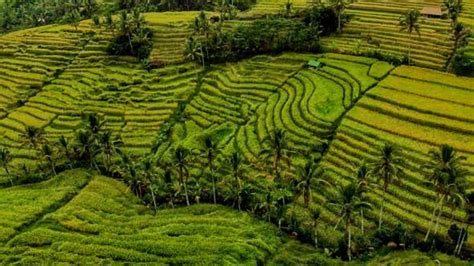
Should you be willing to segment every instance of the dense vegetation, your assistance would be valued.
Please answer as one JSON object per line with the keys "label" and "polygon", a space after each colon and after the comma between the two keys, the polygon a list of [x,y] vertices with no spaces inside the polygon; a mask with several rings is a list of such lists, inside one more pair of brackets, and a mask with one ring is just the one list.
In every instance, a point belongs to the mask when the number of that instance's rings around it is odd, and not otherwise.
{"label": "dense vegetation", "polygon": [[[337,264],[342,259],[376,264],[436,260],[448,263],[464,263],[446,255],[424,255],[417,251],[385,254],[395,250],[416,249],[432,254],[439,251],[465,259],[473,259],[474,181],[473,80],[408,64],[470,75],[469,32],[464,16],[466,8],[461,1],[435,1],[446,10],[445,18],[423,18],[419,10],[423,2],[401,0],[393,4],[381,1],[329,1],[324,5],[302,1],[114,1],[98,3],[94,13],[67,4],[68,11],[38,24],[65,23],[13,32],[0,36],[0,209],[0,261],[7,263],[92,262],[103,263],[123,262],[191,263],[196,261],[238,263],[284,264],[288,263]],[[1,8],[15,12],[35,3],[8,1]],[[35,25],[30,21],[7,26],[6,31]]]}

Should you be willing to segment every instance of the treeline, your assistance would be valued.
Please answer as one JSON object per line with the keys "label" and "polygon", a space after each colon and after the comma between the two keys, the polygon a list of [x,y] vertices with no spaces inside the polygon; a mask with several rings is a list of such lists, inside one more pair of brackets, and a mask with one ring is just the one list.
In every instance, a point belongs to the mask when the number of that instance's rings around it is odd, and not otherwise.
{"label": "treeline", "polygon": [[117,5],[119,9],[126,9],[130,10],[135,8],[139,8],[143,11],[149,12],[172,11],[188,11],[205,10],[212,11],[219,7],[223,5],[230,5],[235,8],[239,10],[245,10],[249,8],[256,3],[256,0],[117,0]]}
{"label": "treeline", "polygon": [[[441,250],[457,255],[461,254],[462,247],[468,238],[468,227],[474,220],[474,193],[466,193],[466,177],[469,173],[460,164],[466,158],[458,155],[452,147],[444,145],[428,154],[430,161],[420,166],[426,174],[426,182],[435,193],[434,207],[424,240],[416,238],[417,232],[410,230],[404,225],[384,224],[387,214],[385,210],[386,195],[394,182],[403,182],[405,162],[400,149],[390,144],[381,147],[375,160],[361,164],[355,168],[348,184],[342,185],[335,181],[334,173],[319,165],[319,161],[308,153],[301,156],[290,148],[285,130],[276,129],[262,143],[263,147],[256,161],[248,162],[239,151],[225,152],[219,141],[212,135],[202,137],[197,149],[177,144],[159,157],[153,152],[142,158],[133,158],[123,151],[121,138],[105,128],[104,122],[97,114],[86,114],[84,122],[73,138],[60,137],[57,141],[50,142],[41,128],[27,127],[20,138],[23,147],[32,150],[39,159],[36,169],[29,169],[25,164],[20,170],[11,168],[12,156],[8,148],[0,148],[0,164],[10,178],[11,185],[42,180],[63,170],[82,167],[123,180],[137,197],[154,209],[180,206],[203,202],[228,205],[275,224],[281,229],[338,257],[350,260],[355,256],[373,254],[373,250],[418,248],[428,251]],[[448,207],[451,212],[449,233],[450,244],[439,232],[440,220]],[[369,202],[367,193],[381,189],[383,194],[376,192],[378,209]],[[456,209],[463,209],[466,214],[464,220],[453,219]],[[295,164],[291,159],[305,157],[303,164]],[[329,211],[336,215],[330,220],[323,212]],[[364,222],[378,220],[377,226],[368,225]]]}
{"label": "treeline", "polygon": [[9,31],[22,28],[39,26],[54,23],[67,23],[76,20],[90,18],[96,14],[104,12],[108,9],[112,9],[111,7],[105,4],[100,4],[95,0],[5,0],[4,4],[0,4],[0,32],[5,31]]}
{"label": "treeline", "polygon": [[134,8],[143,12],[170,11],[205,10],[219,10],[224,6],[228,6],[236,10],[245,10],[255,3],[255,0],[226,0],[222,1],[194,0],[117,0],[107,1],[87,0],[5,0],[5,2],[0,4],[0,32],[5,32],[23,28],[40,26],[55,23],[69,23],[102,15],[112,14],[122,10],[126,10],[130,13]]}
{"label": "treeline", "polygon": [[190,60],[198,61],[203,64],[210,63],[218,63],[231,61],[249,57],[260,54],[279,53],[284,51],[307,52],[320,52],[319,37],[323,35],[327,35],[337,30],[338,16],[332,7],[320,6],[313,7],[299,12],[293,13],[289,10],[277,15],[270,16],[247,23],[242,23],[230,30],[226,30],[223,24],[226,16],[214,17],[209,17],[203,12],[196,18],[193,24],[193,33],[186,42],[185,56]]}

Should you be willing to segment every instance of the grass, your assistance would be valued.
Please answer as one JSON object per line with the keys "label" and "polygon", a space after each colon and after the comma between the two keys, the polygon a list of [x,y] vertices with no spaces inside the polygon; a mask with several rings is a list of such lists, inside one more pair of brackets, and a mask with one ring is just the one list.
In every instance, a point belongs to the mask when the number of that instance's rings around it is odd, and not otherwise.
{"label": "grass", "polygon": [[[408,34],[400,31],[398,24],[400,15],[410,8],[420,9],[426,5],[422,0],[413,1],[403,0],[394,2],[384,1],[359,1],[351,5],[346,12],[351,18],[349,23],[344,27],[342,33],[323,38],[322,43],[324,48],[329,51],[333,51],[341,53],[362,53],[372,51],[380,51],[399,56],[406,56],[410,46],[412,50],[411,55],[413,64],[419,66],[440,70],[444,69],[452,48],[454,44],[450,38],[450,27],[449,20],[445,20],[428,18],[421,18],[420,23],[421,27],[420,36],[412,35],[411,39]],[[442,1],[433,1],[429,5],[442,5]]]}
{"label": "grass", "polygon": [[[247,215],[222,206],[210,205],[194,205],[189,207],[159,210],[155,216],[135,198],[121,182],[106,177],[96,176],[89,183],[77,196],[57,211],[45,215],[32,229],[16,235],[3,250],[0,260],[4,263],[72,263],[89,262],[106,263],[192,263],[198,261],[221,264],[253,264],[264,261],[275,253],[286,240],[280,236],[273,226],[256,220]],[[44,197],[49,195],[44,191]]]}
{"label": "grass", "polygon": [[[370,162],[375,160],[379,147],[386,141],[401,147],[408,163],[405,169],[407,176],[402,183],[392,185],[387,198],[387,213],[424,232],[434,206],[434,195],[424,182],[424,172],[418,167],[428,161],[428,151],[436,148],[442,144],[449,144],[469,159],[463,164],[472,172],[473,166],[474,143],[472,136],[473,121],[469,116],[474,110],[468,99],[472,99],[472,80],[414,67],[403,66],[396,69],[376,87],[368,92],[344,118],[330,149],[322,164],[336,173],[333,177],[340,182],[347,182],[352,174],[351,165],[357,165],[364,161]],[[440,235],[446,237],[450,214],[446,208],[442,214]],[[376,206],[380,204],[381,191],[375,188],[368,196],[371,202]],[[455,221],[462,221],[465,214],[460,210],[455,216]],[[467,189],[472,191],[474,184],[470,178]],[[467,245],[471,249],[474,242],[469,241]]]}

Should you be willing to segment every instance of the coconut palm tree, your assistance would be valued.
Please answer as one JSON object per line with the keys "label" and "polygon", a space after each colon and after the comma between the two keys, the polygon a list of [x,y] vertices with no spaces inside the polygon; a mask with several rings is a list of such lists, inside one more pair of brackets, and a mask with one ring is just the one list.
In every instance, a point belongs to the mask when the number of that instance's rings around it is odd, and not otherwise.
{"label": "coconut palm tree", "polygon": [[448,11],[449,16],[452,21],[452,23],[454,26],[457,22],[457,20],[463,8],[463,5],[462,0],[444,0],[443,4]]}
{"label": "coconut palm tree", "polygon": [[79,130],[76,135],[77,150],[79,159],[88,164],[90,168],[94,168],[99,171],[97,164],[95,159],[100,150],[96,142],[94,135],[90,131],[86,130]]}
{"label": "coconut palm tree", "polygon": [[311,214],[312,223],[314,236],[314,242],[316,249],[318,246],[318,241],[317,226],[319,223],[319,219],[321,214],[321,210],[319,208],[314,210],[313,210]]}
{"label": "coconut palm tree", "polygon": [[399,149],[395,146],[391,144],[387,143],[382,147],[377,160],[373,165],[372,174],[378,178],[378,182],[383,181],[383,193],[381,201],[379,216],[378,228],[380,229],[382,224],[382,219],[384,206],[386,198],[386,193],[389,187],[394,181],[400,181],[403,175],[403,168],[402,170],[403,161],[399,154]]}
{"label": "coconut palm tree", "polygon": [[173,162],[180,184],[184,189],[185,197],[187,206],[191,205],[190,204],[187,186],[187,184],[189,177],[189,167],[191,163],[191,151],[188,149],[181,146],[180,146],[174,150]]}
{"label": "coconut palm tree", "polygon": [[233,152],[230,156],[226,158],[222,164],[224,167],[224,171],[234,182],[229,184],[233,192],[238,191],[238,194],[234,193],[236,195],[238,195],[240,200],[237,201],[237,206],[240,211],[241,209],[241,194],[243,189],[242,180],[247,170],[246,166],[242,157],[239,152]]}
{"label": "coconut palm tree", "polygon": [[[436,206],[433,211],[428,228],[427,234],[425,236],[425,241],[428,240],[431,230],[433,222],[436,218],[435,234],[436,233],[440,215],[441,215],[446,200],[450,201],[464,202],[463,197],[465,181],[464,178],[467,171],[460,166],[460,162],[466,160],[466,157],[462,156],[458,156],[454,148],[445,144],[440,146],[439,150],[431,150],[429,153],[430,160],[422,167],[428,171],[427,178],[436,193]],[[438,210],[438,215],[435,214]]]}
{"label": "coconut palm tree", "polygon": [[22,143],[22,146],[28,148],[36,150],[40,147],[40,145],[45,143],[46,142],[46,138],[45,138],[43,129],[34,127],[32,126],[27,126],[24,133],[20,134],[20,138]]}
{"label": "coconut palm tree", "polygon": [[341,32],[342,28],[342,25],[341,18],[346,8],[350,7],[348,6],[354,1],[350,0],[330,0],[330,5],[333,9],[337,16],[338,20],[338,32]]}
{"label": "coconut palm tree", "polygon": [[146,186],[152,197],[152,201],[154,209],[154,215],[156,215],[157,209],[157,205],[154,188],[155,181],[156,177],[155,166],[153,162],[148,158],[147,158],[141,162],[141,170],[145,183]]}
{"label": "coconut palm tree", "polygon": [[104,162],[106,170],[109,171],[112,164],[112,157],[116,154],[117,154],[121,153],[120,148],[120,147],[123,143],[123,142],[120,137],[120,136],[113,137],[112,133],[110,130],[106,130],[105,132],[99,133],[97,143],[102,154],[104,158]]}
{"label": "coconut palm tree", "polygon": [[[416,32],[419,37],[421,37],[419,19],[421,15],[420,11],[416,9],[411,9],[404,13],[400,18],[399,24],[400,28],[400,31],[404,31],[408,33],[409,34],[409,38],[411,39],[412,33]],[[408,64],[410,64],[411,60],[411,44],[409,40],[408,53]]]}
{"label": "coconut palm tree", "polygon": [[101,121],[101,117],[97,114],[95,113],[91,113],[86,115],[86,127],[89,132],[94,136],[99,134],[105,124],[105,121]]}
{"label": "coconut palm tree", "polygon": [[12,158],[10,151],[6,148],[1,148],[0,151],[0,163],[1,167],[3,167],[7,175],[12,186],[13,186],[13,182],[12,178],[10,174],[9,167],[10,162],[11,164]]}
{"label": "coconut palm tree", "polygon": [[289,17],[291,15],[293,4],[293,2],[289,0],[287,0],[287,3],[285,3],[284,8],[284,13],[285,17]]}
{"label": "coconut palm tree", "polygon": [[275,129],[271,135],[263,140],[264,146],[259,155],[263,160],[267,160],[271,158],[272,163],[271,164],[272,173],[275,177],[276,180],[280,179],[281,169],[280,161],[284,161],[289,167],[291,163],[290,156],[294,153],[289,149],[286,131],[282,129]]}
{"label": "coconut palm tree", "polygon": [[330,186],[330,184],[325,178],[325,170],[322,168],[317,166],[312,159],[309,159],[303,167],[299,167],[297,170],[299,178],[299,182],[298,186],[299,186],[302,192],[304,200],[304,207],[308,209],[311,199],[311,191],[313,185],[320,187],[321,186]]}
{"label": "coconut palm tree", "polygon": [[45,143],[42,147],[42,155],[44,159],[50,167],[52,171],[52,172],[55,176],[57,175],[56,172],[55,167],[56,169],[56,154],[52,147],[50,145],[46,144]]}
{"label": "coconut palm tree", "polygon": [[206,164],[207,170],[208,170],[212,180],[213,201],[215,205],[217,203],[216,180],[216,176],[214,162],[216,158],[220,155],[221,151],[219,146],[217,142],[213,140],[211,136],[206,136],[203,141],[202,145],[201,152],[206,160]]}
{"label": "coconut palm tree", "polygon": [[[357,170],[356,173],[356,178],[358,182],[358,187],[359,195],[362,199],[364,198],[364,194],[367,190],[370,185],[371,173],[369,165],[367,163],[363,162]],[[364,216],[363,209],[361,209],[361,214],[360,212],[361,218],[361,230],[363,234],[364,232]]]}
{"label": "coconut palm tree", "polygon": [[355,181],[346,186],[340,186],[338,190],[338,194],[337,198],[327,203],[334,206],[338,209],[339,220],[335,226],[336,230],[341,221],[345,222],[344,223],[345,233],[347,237],[347,256],[350,261],[352,257],[351,251],[352,245],[352,233],[351,229],[355,219],[354,214],[363,209],[370,209],[372,208],[371,204],[359,198],[358,185]]}
{"label": "coconut palm tree", "polygon": [[203,52],[202,44],[194,39],[195,38],[191,37],[186,41],[185,50],[185,56],[188,60],[193,61],[201,61],[201,62],[204,68],[205,66],[205,56]]}
{"label": "coconut palm tree", "polygon": [[66,158],[67,162],[71,168],[73,163],[72,156],[73,156],[72,151],[73,148],[67,138],[63,135],[61,135],[58,140],[58,144],[59,152],[60,153],[59,156],[60,157]]}

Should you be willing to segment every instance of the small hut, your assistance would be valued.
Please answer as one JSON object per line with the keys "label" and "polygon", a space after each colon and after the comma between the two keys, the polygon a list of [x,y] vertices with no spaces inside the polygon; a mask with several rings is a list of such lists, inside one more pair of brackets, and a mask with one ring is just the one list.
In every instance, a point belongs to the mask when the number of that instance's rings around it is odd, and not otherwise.
{"label": "small hut", "polygon": [[421,14],[426,17],[435,18],[442,18],[443,16],[443,12],[441,8],[442,7],[434,6],[430,6],[428,7],[423,7],[422,11],[421,9]]}
{"label": "small hut", "polygon": [[315,59],[311,60],[309,60],[307,64],[308,67],[314,69],[318,69],[322,67],[323,66],[321,62],[319,60]]}

